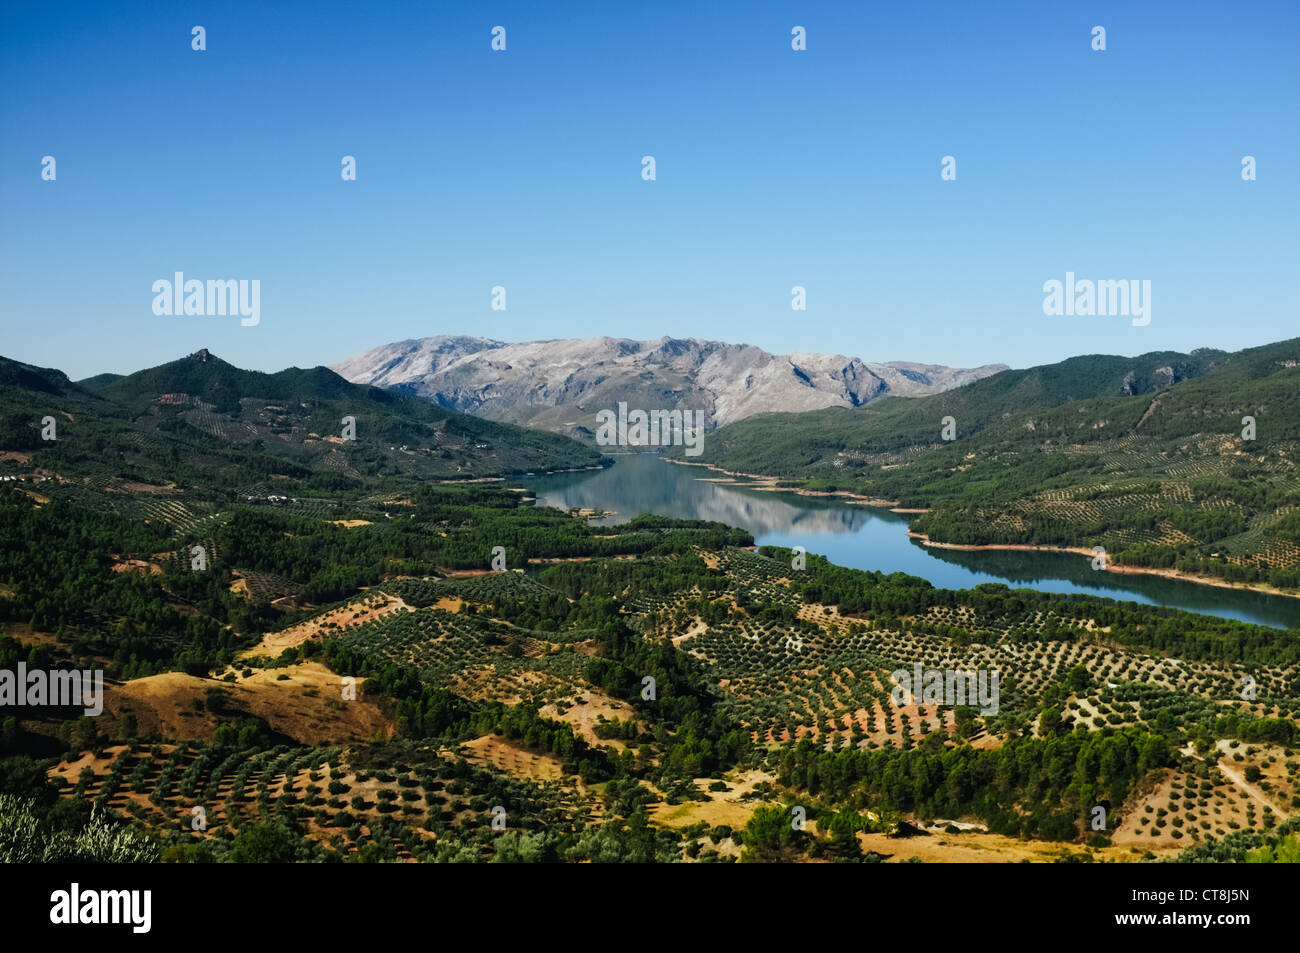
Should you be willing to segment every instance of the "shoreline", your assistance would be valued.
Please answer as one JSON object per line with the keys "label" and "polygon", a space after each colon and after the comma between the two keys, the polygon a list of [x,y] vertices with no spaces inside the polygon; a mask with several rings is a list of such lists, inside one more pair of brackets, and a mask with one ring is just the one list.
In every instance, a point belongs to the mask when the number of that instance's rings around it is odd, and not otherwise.
{"label": "shoreline", "polygon": [[[463,485],[502,482],[541,476],[557,475],[565,473],[577,473],[607,469],[609,465],[601,465],[597,464],[583,467],[571,467],[552,470],[543,470],[497,476],[469,477],[461,479],[448,478],[431,481],[441,485]],[[521,492],[525,491],[520,487]]]}
{"label": "shoreline", "polygon": [[753,482],[739,483],[736,479],[720,480],[703,480],[707,482],[744,486],[759,491],[789,493],[812,498],[842,498],[853,504],[890,509],[891,512],[913,514],[929,512],[929,509],[899,508],[899,501],[891,501],[840,490],[830,491],[816,491],[793,487],[785,487],[777,486],[778,478],[735,471],[730,471],[708,464],[684,461],[661,457],[667,463],[685,466],[701,467],[732,478],[740,477]]}
{"label": "shoreline", "polygon": [[[1108,560],[1105,571],[1123,575],[1147,575],[1211,587],[1300,600],[1300,593],[1283,590],[1265,584],[1232,582],[1218,577],[1172,569],[1113,564]],[[708,464],[662,458],[667,462],[679,465],[701,467],[731,477],[740,477],[758,482],[753,488],[759,490],[790,493],[812,497],[841,497],[854,504],[888,508],[891,512],[903,514],[919,514],[931,511],[923,508],[900,508],[897,501],[879,500],[844,491],[810,491],[794,488],[776,486],[778,478],[727,470]],[[927,535],[908,530],[907,535],[927,547],[966,551],[986,551],[990,550],[1065,553],[1090,557],[1094,554],[1090,548],[1051,546],[1028,544],[957,544],[934,541]],[[709,482],[737,483],[734,480]]]}
{"label": "shoreline", "polygon": [[[1294,593],[1259,584],[1237,583],[1215,577],[1172,569],[1114,564],[1108,560],[1104,571],[1124,575],[1149,575],[1213,587],[1295,599],[1300,599],[1300,593]],[[1092,557],[1092,550],[1084,547],[1069,547],[1027,544],[958,544],[933,541],[928,535],[908,530],[908,537],[920,541],[925,547],[964,551],[1007,551],[1064,553]]]}

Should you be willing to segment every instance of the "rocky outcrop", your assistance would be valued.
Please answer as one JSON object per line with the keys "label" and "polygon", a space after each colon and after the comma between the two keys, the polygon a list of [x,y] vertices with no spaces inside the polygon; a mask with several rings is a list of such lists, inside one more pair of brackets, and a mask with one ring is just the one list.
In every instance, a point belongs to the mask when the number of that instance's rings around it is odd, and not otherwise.
{"label": "rocky outcrop", "polygon": [[775,355],[753,346],[667,337],[652,341],[606,338],[507,343],[476,337],[439,336],[384,345],[338,363],[332,368],[348,380],[412,393],[453,409],[487,418],[583,436],[593,428],[594,413],[625,400],[630,408],[703,410],[710,428],[766,412],[814,410],[832,406],[855,407],[887,395],[918,396],[959,386],[1005,369],[1004,364],[965,369],[901,362],[877,364],[841,355],[802,353]]}

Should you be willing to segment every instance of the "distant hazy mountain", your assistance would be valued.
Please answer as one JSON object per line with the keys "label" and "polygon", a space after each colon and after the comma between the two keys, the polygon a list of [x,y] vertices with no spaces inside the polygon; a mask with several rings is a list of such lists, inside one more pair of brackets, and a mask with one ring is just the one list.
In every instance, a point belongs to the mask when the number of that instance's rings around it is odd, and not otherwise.
{"label": "distant hazy mountain", "polygon": [[594,428],[594,414],[625,400],[630,408],[702,410],[711,428],[763,413],[860,406],[886,395],[921,396],[960,386],[1006,369],[1004,364],[965,369],[905,362],[869,363],[850,356],[803,353],[776,356],[756,347],[693,339],[662,338],[651,342],[604,337],[509,344],[484,338],[440,336],[383,345],[336,364],[332,368],[348,380],[416,394],[448,408],[488,418],[584,436]]}

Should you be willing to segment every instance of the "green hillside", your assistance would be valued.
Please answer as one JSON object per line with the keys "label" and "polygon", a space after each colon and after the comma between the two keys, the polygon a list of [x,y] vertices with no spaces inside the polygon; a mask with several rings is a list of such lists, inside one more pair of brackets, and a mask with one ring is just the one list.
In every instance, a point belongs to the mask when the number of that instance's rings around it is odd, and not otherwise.
{"label": "green hillside", "polygon": [[[963,544],[1103,545],[1118,562],[1210,573],[1224,578],[1289,587],[1300,585],[1300,536],[1294,509],[1300,502],[1300,479],[1295,462],[1300,436],[1300,338],[1230,354],[1205,349],[1185,355],[1165,351],[1132,358],[1086,356],[1043,367],[1004,372],[943,394],[914,399],[893,398],[856,409],[837,409],[749,418],[708,435],[697,461],[739,472],[776,477],[806,489],[846,491],[897,501],[906,508],[931,508],[912,527],[938,541]],[[1255,418],[1255,439],[1242,439],[1246,416]],[[950,417],[955,439],[943,440],[944,419]]]}
{"label": "green hillside", "polygon": [[[291,369],[271,374],[241,370],[202,350],[185,358],[122,377],[91,378],[83,388],[61,373],[0,358],[0,450],[31,454],[30,461],[9,460],[4,464],[16,473],[36,469],[49,488],[72,493],[73,489],[111,490],[113,480],[131,480],[211,495],[213,491],[286,494],[379,488],[395,478],[469,479],[600,464],[600,454],[563,437],[483,420],[443,409],[423,400],[349,383],[327,368]],[[54,417],[57,440],[43,440],[41,419]],[[344,417],[355,421],[355,439],[346,439]]]}
{"label": "green hillside", "polygon": [[[791,553],[719,523],[647,515],[602,527],[481,477],[546,462],[573,465],[600,459],[568,439],[461,416],[420,400],[350,384],[321,369],[252,374],[201,352],[159,368],[83,386],[56,372],[0,359],[0,669],[100,669],[106,677],[102,718],[67,705],[22,705],[0,717],[0,829],[31,832],[0,842],[0,860],[572,861],[907,860],[916,840],[888,836],[919,827],[993,860],[1154,859],[1193,845],[1215,852],[1284,844],[1300,805],[1298,645],[1291,632],[1153,606],[990,585],[944,591],[915,576],[845,569],[813,554],[796,571]],[[935,415],[938,401],[892,401],[884,413],[853,415],[886,450],[840,447],[821,478],[945,499],[920,518],[932,534],[1095,533],[1107,541],[1138,530],[1275,541],[1295,532],[1289,454],[1270,422],[1291,410],[1285,355],[1206,360],[1160,390],[1162,366],[1080,358],[1067,373],[1025,372],[951,398],[976,420],[954,445],[908,431],[910,415]],[[892,680],[913,669],[997,674],[996,696],[897,698]],[[1260,419],[1259,450],[1235,451],[1222,436],[1184,436],[1239,413],[1244,399]],[[806,805],[816,831],[796,832],[786,821],[791,804]],[[803,435],[778,416],[765,431],[786,444]],[[501,833],[486,820],[495,805],[507,805],[511,828]],[[1098,802],[1112,806],[1104,836],[1089,823]],[[341,439],[342,417],[356,417],[356,440]],[[206,828],[190,826],[194,805],[205,807]]]}

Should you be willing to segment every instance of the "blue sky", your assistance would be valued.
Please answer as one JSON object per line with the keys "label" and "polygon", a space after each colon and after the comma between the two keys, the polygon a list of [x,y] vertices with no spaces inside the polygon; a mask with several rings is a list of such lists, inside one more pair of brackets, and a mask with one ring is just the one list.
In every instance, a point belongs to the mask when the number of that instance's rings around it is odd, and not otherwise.
{"label": "blue sky", "polygon": [[[238,365],[266,370],[331,362],[389,341],[449,332],[512,340],[566,337],[692,337],[751,343],[776,352],[827,350],[877,360],[1028,366],[1082,353],[1251,346],[1300,334],[1300,56],[1300,3],[590,3],[8,4],[0,15],[0,354],[82,375],[137,370],[205,347]],[[261,324],[242,328],[237,317],[156,317],[151,283],[181,270],[188,278],[261,280]],[[1042,283],[1065,276],[1152,281],[1152,323],[1134,328],[1126,317],[1044,317]],[[957,181],[940,181],[941,156],[957,157]],[[808,311],[791,311],[791,286],[807,287]],[[1241,181],[1241,156],[1256,156],[1258,181]],[[357,157],[357,181],[340,180],[342,155]],[[492,26],[507,27],[507,51],[490,50]],[[808,50],[790,50],[793,25],[806,26]],[[656,156],[657,181],[641,180],[641,156]],[[492,286],[507,288],[507,311],[490,310]],[[193,25],[207,28],[207,51],[190,50]],[[1106,26],[1107,51],[1092,51],[1090,30]],[[42,156],[56,157],[57,180],[41,180]]]}

